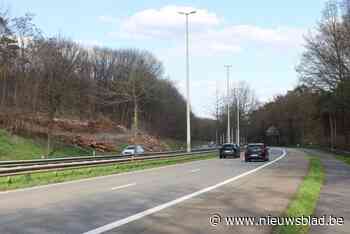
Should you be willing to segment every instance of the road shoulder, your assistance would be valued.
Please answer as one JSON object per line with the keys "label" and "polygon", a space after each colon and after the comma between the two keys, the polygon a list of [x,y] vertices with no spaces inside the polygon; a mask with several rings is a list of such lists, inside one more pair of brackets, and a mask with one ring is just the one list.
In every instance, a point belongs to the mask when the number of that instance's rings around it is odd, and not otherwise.
{"label": "road shoulder", "polygon": [[225,233],[269,233],[273,230],[271,226],[227,226],[222,223],[214,227],[210,225],[209,218],[211,214],[220,214],[222,217],[227,216],[250,216],[259,217],[271,215],[274,216],[279,216],[284,212],[307,172],[308,172],[308,161],[302,152],[290,149],[287,157],[268,167],[258,172],[248,176],[210,192],[199,196],[170,208],[161,211],[134,222],[125,225],[111,231],[110,233],[210,233],[214,232]]}
{"label": "road shoulder", "polygon": [[321,191],[319,200],[315,212],[315,216],[321,216],[326,215],[340,218],[341,217],[345,218],[344,225],[324,226],[312,226],[309,233],[312,234],[345,233],[349,233],[350,227],[350,209],[349,211],[350,203],[350,186],[349,188],[350,180],[350,166],[341,161],[336,159],[333,154],[313,150],[309,152],[316,156],[319,156],[325,168],[326,174],[326,178],[325,183]]}

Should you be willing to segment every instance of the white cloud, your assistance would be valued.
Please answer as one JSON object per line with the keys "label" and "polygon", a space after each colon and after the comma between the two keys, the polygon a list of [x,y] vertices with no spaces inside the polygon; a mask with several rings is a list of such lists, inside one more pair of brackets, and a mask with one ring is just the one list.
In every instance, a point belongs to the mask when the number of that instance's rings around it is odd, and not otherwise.
{"label": "white cloud", "polygon": [[154,38],[152,37],[160,38],[177,37],[183,34],[185,21],[185,17],[177,12],[187,12],[195,10],[197,11],[195,15],[190,16],[191,30],[200,31],[219,25],[221,20],[215,13],[211,13],[204,9],[196,9],[192,7],[174,6],[166,6],[159,9],[146,9],[136,13],[122,20],[120,27],[120,32],[123,36],[135,38]]}
{"label": "white cloud", "polygon": [[[167,6],[157,9],[145,9],[123,19],[116,19],[112,17],[105,16],[101,16],[100,20],[104,22],[120,22],[115,26],[119,25],[119,29],[109,33],[110,36],[122,38],[130,40],[162,40],[173,41],[177,43],[174,47],[181,48],[183,43],[185,30],[185,17],[177,13],[180,11],[191,11],[195,10],[197,13],[190,16],[191,50],[194,55],[201,55],[224,54],[222,53],[230,54],[239,52],[252,46],[268,46],[272,48],[295,48],[299,47],[302,41],[303,30],[295,28],[281,27],[267,28],[254,25],[238,25],[226,24],[223,19],[216,14],[205,9],[200,9],[192,7],[180,6]],[[176,49],[172,50],[176,53]]]}
{"label": "white cloud", "polygon": [[[198,59],[193,57],[197,56],[205,60],[200,60],[204,67],[213,64],[212,70],[220,69],[221,64],[217,65],[216,60],[224,62],[220,59],[230,59],[231,55],[243,52],[248,54],[252,52],[254,56],[251,67],[256,60],[268,58],[292,58],[302,46],[304,29],[283,26],[265,27],[253,24],[231,24],[216,14],[205,9],[200,9],[192,7],[176,6],[167,6],[157,9],[145,9],[124,18],[119,19],[118,23],[114,22],[115,27],[108,35],[121,39],[127,39],[128,43],[152,45],[153,52],[164,61],[168,68],[174,67],[169,75],[177,81],[177,86],[182,94],[185,94],[185,89],[184,70],[179,72],[179,63],[183,62],[183,70],[186,64],[183,59],[185,52],[185,17],[177,13],[181,11],[188,11],[197,10],[196,14],[190,16],[190,53],[193,61]],[[203,116],[209,116],[212,108],[211,104],[215,98],[216,82],[211,79],[225,79],[225,74],[220,72],[205,73],[203,67],[193,62],[194,66],[191,66],[191,92],[193,111]],[[243,73],[239,72],[243,79],[247,79],[262,100],[266,101],[276,93],[285,92],[284,87],[286,83],[282,78],[278,83],[269,77],[270,73],[265,74],[263,88],[261,84],[262,78],[256,79],[248,77]],[[106,17],[100,20],[106,22],[113,22],[110,18]],[[267,67],[266,70],[273,70],[273,67]],[[295,70],[288,68],[287,73]],[[293,84],[288,83],[288,88]],[[163,43],[158,47],[157,43]],[[271,81],[266,84],[265,80]]]}
{"label": "white cloud", "polygon": [[295,46],[297,46],[301,43],[302,39],[303,30],[299,29],[284,27],[268,28],[264,28],[253,25],[231,25],[224,28],[215,32],[218,36],[224,40],[227,39],[232,39],[238,42],[255,42],[268,45]]}

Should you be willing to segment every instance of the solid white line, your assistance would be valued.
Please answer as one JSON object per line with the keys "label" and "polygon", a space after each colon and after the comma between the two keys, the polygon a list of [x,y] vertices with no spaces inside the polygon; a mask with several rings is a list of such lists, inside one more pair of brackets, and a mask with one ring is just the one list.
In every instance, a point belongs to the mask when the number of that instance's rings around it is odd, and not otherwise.
{"label": "solid white line", "polygon": [[200,169],[195,169],[190,171],[191,173],[195,173],[200,171]]}
{"label": "solid white line", "polygon": [[124,185],[111,188],[111,190],[117,190],[129,187],[134,186],[137,184],[135,183],[132,183]]}
{"label": "solid white line", "polygon": [[136,214],[114,222],[108,224],[95,229],[84,233],[85,234],[98,234],[112,230],[123,225],[142,218],[162,210],[166,208],[170,207],[187,200],[225,185],[246,176],[256,172],[278,161],[286,156],[287,152],[283,149],[283,153],[281,156],[274,160],[264,164],[252,170],[246,172],[234,177],[209,187],[203,189],[198,191],[184,196],[174,200],[152,208],[146,210]]}

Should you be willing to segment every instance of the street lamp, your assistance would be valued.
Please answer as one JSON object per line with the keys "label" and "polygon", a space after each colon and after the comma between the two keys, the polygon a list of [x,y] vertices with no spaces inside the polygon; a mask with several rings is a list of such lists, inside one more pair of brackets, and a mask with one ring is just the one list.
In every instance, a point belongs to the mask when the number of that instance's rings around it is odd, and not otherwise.
{"label": "street lamp", "polygon": [[230,125],[230,89],[229,84],[230,68],[233,66],[231,65],[225,65],[225,67],[227,71],[227,102],[227,143],[229,143],[231,142],[230,135],[230,130],[231,132]]}
{"label": "street lamp", "polygon": [[239,147],[240,143],[240,99],[239,101],[240,96],[239,98],[240,93],[239,91],[239,87],[237,87],[237,137],[236,142]]}
{"label": "street lamp", "polygon": [[192,11],[188,12],[178,12],[179,14],[184,15],[185,15],[186,21],[186,95],[187,103],[186,107],[187,125],[187,152],[191,152],[191,138],[190,119],[190,97],[189,78],[189,28],[188,21],[189,15],[194,14],[197,12],[195,11]]}

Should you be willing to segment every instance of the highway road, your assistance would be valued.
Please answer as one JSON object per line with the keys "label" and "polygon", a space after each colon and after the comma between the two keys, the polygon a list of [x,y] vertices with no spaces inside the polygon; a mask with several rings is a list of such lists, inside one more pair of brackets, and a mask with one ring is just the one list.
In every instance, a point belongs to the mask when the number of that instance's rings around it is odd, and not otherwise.
{"label": "highway road", "polygon": [[89,179],[8,192],[0,192],[0,234],[15,233],[87,233],[118,232],[119,228],[165,209],[169,209],[199,196],[219,189],[223,186],[244,177],[248,177],[271,166],[275,166],[287,158],[284,149],[271,149],[270,162],[256,162],[246,163],[240,159],[214,159],[194,162],[135,172]]}

